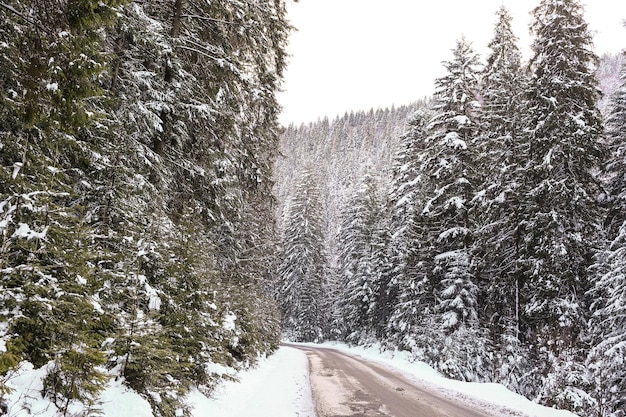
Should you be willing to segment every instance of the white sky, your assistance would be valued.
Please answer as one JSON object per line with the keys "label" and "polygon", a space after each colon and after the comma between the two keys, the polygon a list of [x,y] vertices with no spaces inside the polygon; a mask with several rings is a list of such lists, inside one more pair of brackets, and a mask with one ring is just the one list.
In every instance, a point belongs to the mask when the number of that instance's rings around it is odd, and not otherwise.
{"label": "white sky", "polygon": [[[284,109],[280,119],[283,124],[310,122],[326,115],[331,118],[349,111],[407,104],[434,93],[434,79],[446,74],[441,62],[452,58],[451,50],[462,35],[472,42],[475,49],[482,57],[486,56],[497,18],[495,14],[501,5],[505,5],[513,17],[513,29],[526,58],[530,56],[529,47],[531,40],[528,28],[531,21],[530,12],[539,4],[539,0],[301,0],[297,3],[289,0],[289,20],[299,30],[292,33],[288,50],[291,55],[281,93],[277,96]],[[626,47],[626,30],[622,24],[626,17],[626,0],[584,0],[586,19],[594,36],[595,53],[618,52]]]}

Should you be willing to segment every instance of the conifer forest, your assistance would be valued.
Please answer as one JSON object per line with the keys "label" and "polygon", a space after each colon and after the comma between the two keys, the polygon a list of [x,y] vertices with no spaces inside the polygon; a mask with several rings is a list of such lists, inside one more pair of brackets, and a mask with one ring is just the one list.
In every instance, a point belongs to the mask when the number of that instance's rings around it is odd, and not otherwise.
{"label": "conifer forest", "polygon": [[109,381],[119,379],[149,402],[155,416],[190,416],[184,395],[196,388],[209,396],[222,379],[219,367],[246,368],[278,348],[281,340],[317,342],[335,340],[407,351],[448,377],[465,381],[495,382],[537,402],[590,417],[626,416],[626,60],[623,55],[596,56],[580,0],[536,0],[533,15],[531,57],[524,61],[506,8],[497,11],[488,55],[480,58],[469,39],[460,38],[444,63],[431,95],[393,108],[346,112],[343,117],[281,127],[277,97],[288,61],[286,46],[292,28],[286,17],[286,0],[0,0],[0,415],[7,412],[8,381],[27,366],[45,371],[41,393],[62,415],[98,415],[99,397]]}

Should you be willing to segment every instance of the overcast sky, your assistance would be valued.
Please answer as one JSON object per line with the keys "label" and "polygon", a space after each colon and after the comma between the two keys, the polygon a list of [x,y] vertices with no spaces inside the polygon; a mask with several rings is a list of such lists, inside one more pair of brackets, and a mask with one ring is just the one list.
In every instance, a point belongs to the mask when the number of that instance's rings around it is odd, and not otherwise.
{"label": "overcast sky", "polygon": [[[281,120],[284,124],[310,122],[326,115],[331,118],[351,110],[360,110],[406,104],[433,93],[434,79],[446,74],[441,61],[452,59],[451,49],[462,35],[471,42],[484,59],[497,18],[495,14],[501,5],[505,5],[513,16],[513,28],[526,59],[530,54],[529,46],[531,41],[528,29],[531,20],[530,11],[539,4],[538,0],[301,0],[297,3],[289,0],[289,19],[298,31],[291,33],[288,51],[291,55],[283,87],[278,97],[283,109]],[[626,17],[626,0],[585,0],[585,17],[593,33],[596,53],[618,52],[626,47],[626,30],[622,24]]]}

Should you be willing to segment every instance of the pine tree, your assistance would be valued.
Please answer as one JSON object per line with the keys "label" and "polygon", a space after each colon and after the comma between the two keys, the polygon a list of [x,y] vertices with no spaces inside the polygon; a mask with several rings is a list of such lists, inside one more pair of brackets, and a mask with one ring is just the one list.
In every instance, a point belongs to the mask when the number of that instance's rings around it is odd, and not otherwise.
{"label": "pine tree", "polygon": [[594,344],[587,361],[593,377],[593,393],[597,405],[588,415],[601,416],[616,416],[626,413],[626,405],[623,400],[623,396],[626,391],[624,365],[626,354],[624,350],[626,329],[625,313],[626,297],[626,215],[626,122],[626,64],[621,71],[622,84],[611,97],[609,107],[610,112],[606,123],[611,153],[606,169],[609,180],[608,186],[609,196],[609,209],[604,223],[609,246],[599,254],[597,264],[594,270],[597,275],[591,294],[596,298],[591,328]]}
{"label": "pine tree", "polygon": [[[494,159],[510,158],[511,147],[515,144],[515,135],[520,135],[517,117],[517,111],[522,105],[522,90],[525,80],[525,72],[522,65],[521,53],[517,45],[518,40],[511,28],[512,18],[507,9],[503,5],[496,14],[498,18],[494,30],[494,36],[488,45],[490,52],[486,60],[486,65],[482,72],[480,87],[480,92],[483,104],[481,118],[483,125],[484,134],[492,140],[499,140],[499,149],[506,151],[495,155]],[[482,143],[488,149],[488,143]]]}
{"label": "pine tree", "polygon": [[428,259],[432,244],[427,238],[427,224],[421,214],[420,206],[424,200],[424,188],[425,180],[422,170],[427,135],[426,128],[431,116],[427,110],[419,109],[411,116],[408,131],[401,136],[402,147],[394,160],[394,180],[390,194],[390,201],[392,216],[390,223],[391,233],[388,254],[390,262],[384,273],[388,288],[387,293],[389,302],[393,302],[393,310],[389,318],[388,333],[391,340],[399,346],[410,351],[418,351],[427,347],[430,341],[429,336],[424,334],[424,329],[428,328],[434,312],[435,302],[433,283],[428,272],[432,267],[432,260]]}
{"label": "pine tree", "polygon": [[[471,247],[475,224],[471,211],[476,180],[480,178],[475,169],[477,142],[479,138],[478,105],[478,57],[465,40],[459,40],[453,52],[453,60],[444,63],[448,74],[436,81],[437,88],[433,106],[434,116],[427,121],[418,115],[411,123],[411,130],[405,137],[407,153],[401,157],[400,168],[392,195],[392,201],[397,211],[392,222],[392,258],[398,269],[393,272],[397,277],[392,284],[392,292],[396,293],[397,303],[390,321],[390,328],[400,346],[410,350],[450,376],[473,380],[484,377],[481,371],[481,355],[485,355],[483,339],[478,328],[478,289],[474,281]],[[462,365],[459,358],[472,359]]]}
{"label": "pine tree", "polygon": [[306,170],[302,175],[296,187],[296,193],[288,209],[283,234],[283,255],[279,270],[279,278],[278,299],[282,309],[283,330],[296,341],[322,341],[327,331],[328,316],[324,306],[326,258],[322,233],[322,218],[319,193],[316,180],[311,171]]}
{"label": "pine tree", "polygon": [[593,379],[592,393],[596,402],[595,406],[587,408],[588,415],[599,416],[618,416],[626,412],[626,406],[623,400],[623,394],[626,390],[624,374],[624,367],[626,354],[624,350],[626,329],[624,302],[626,295],[626,223],[624,223],[608,247],[600,257],[602,263],[597,269],[599,274],[592,292],[597,298],[592,325],[592,330],[595,344],[591,350],[587,360]]}
{"label": "pine tree", "polygon": [[53,363],[44,382],[45,394],[64,414],[72,403],[81,403],[89,409],[94,406],[107,378],[100,367],[106,359],[100,348],[110,318],[93,303],[100,284],[96,279],[91,248],[94,237],[83,198],[83,191],[90,186],[83,176],[94,166],[90,130],[94,123],[100,94],[99,78],[105,70],[106,56],[103,52],[103,31],[114,19],[118,1],[91,2],[61,2],[53,7],[45,2],[15,2],[2,6],[0,22],[0,83],[3,87],[0,99],[0,151],[2,210],[2,251],[0,255],[2,320],[7,326],[0,335],[11,347],[9,359],[13,363],[18,359],[29,361],[38,367]]}
{"label": "pine tree", "polygon": [[379,207],[378,220],[372,235],[370,244],[371,248],[370,262],[373,275],[372,280],[372,298],[368,307],[368,313],[369,329],[374,339],[379,341],[386,340],[388,335],[387,331],[389,319],[393,310],[393,295],[390,288],[388,270],[390,269],[389,248],[391,237],[389,227],[390,220],[387,214],[389,202],[385,199],[381,199]]}
{"label": "pine tree", "polygon": [[371,340],[375,333],[373,323],[379,319],[372,314],[378,310],[384,300],[380,299],[383,285],[381,282],[383,257],[385,246],[384,211],[378,193],[377,181],[370,176],[366,176],[360,189],[356,191],[350,200],[344,213],[338,240],[340,251],[339,262],[341,296],[339,302],[342,308],[342,315],[345,321],[346,341],[357,343]]}
{"label": "pine tree", "polygon": [[610,102],[610,111],[606,121],[610,152],[610,157],[606,167],[609,174],[610,180],[608,186],[610,209],[605,224],[609,239],[613,239],[621,233],[621,229],[626,218],[626,171],[626,63],[624,63],[621,70],[621,77],[622,83],[612,96]]}
{"label": "pine tree", "polygon": [[480,88],[483,103],[480,118],[482,133],[479,145],[478,167],[482,167],[482,179],[476,193],[478,205],[476,212],[479,227],[473,249],[481,279],[479,283],[482,292],[488,295],[489,302],[481,305],[481,312],[496,350],[495,379],[516,390],[520,389],[517,381],[524,372],[520,367],[519,317],[520,313],[519,292],[519,212],[519,167],[524,165],[527,151],[522,140],[523,130],[521,123],[524,105],[523,94],[527,80],[516,38],[512,31],[510,14],[503,6],[497,13],[498,18],[482,78]]}
{"label": "pine tree", "polygon": [[483,178],[476,164],[480,137],[478,90],[478,57],[467,40],[461,39],[453,50],[453,60],[444,63],[448,74],[436,80],[436,91],[434,101],[435,114],[428,126],[427,146],[424,152],[422,166],[425,177],[424,188],[424,199],[421,203],[421,215],[426,226],[426,241],[431,246],[424,254],[426,261],[433,263],[427,272],[433,288],[433,296],[436,300],[434,324],[440,333],[426,353],[427,360],[449,376],[466,380],[479,380],[485,378],[483,359],[489,355],[479,326],[478,307],[479,294],[476,282],[472,247],[476,231],[475,199],[474,195]]}
{"label": "pine tree", "polygon": [[532,30],[536,37],[532,46],[534,55],[531,61],[532,76],[527,93],[528,118],[526,124],[528,135],[528,163],[523,168],[521,184],[520,251],[524,274],[520,292],[525,310],[521,329],[525,343],[530,345],[539,368],[538,375],[543,377],[543,387],[538,393],[539,398],[550,405],[572,408],[571,398],[581,399],[579,388],[584,385],[581,369],[568,369],[567,364],[582,363],[581,341],[587,318],[588,302],[583,295],[589,288],[588,268],[598,241],[599,213],[596,198],[600,193],[593,173],[602,163],[605,153],[601,140],[602,126],[597,104],[599,95],[593,69],[596,58],[591,49],[591,36],[584,21],[582,6],[575,0],[544,0],[534,11]]}
{"label": "pine tree", "polygon": [[477,109],[479,105],[476,99],[478,91],[478,57],[465,40],[459,40],[453,52],[454,60],[444,63],[448,74],[436,80],[435,115],[429,125],[430,135],[427,139],[429,146],[425,155],[423,168],[428,180],[426,187],[427,198],[422,209],[422,215],[428,220],[430,237],[435,243],[430,256],[434,262],[433,279],[438,288],[440,301],[438,308],[442,317],[442,325],[446,331],[452,332],[465,324],[471,326],[477,322],[476,287],[472,277],[470,252],[474,230],[473,220],[470,213],[476,182],[479,178],[475,165],[476,155],[475,145],[478,138]]}
{"label": "pine tree", "polygon": [[[275,313],[264,292],[272,243],[263,241],[273,232],[271,184],[270,178],[278,131],[275,93],[284,67],[286,29],[284,2],[247,2],[197,3],[158,1],[126,8],[111,38],[115,58],[109,86],[118,99],[112,109],[122,126],[116,126],[132,151],[122,155],[124,166],[135,165],[135,173],[118,175],[118,184],[137,192],[137,200],[127,202],[117,190],[113,196],[111,214],[115,214],[112,234],[138,243],[124,258],[125,271],[113,271],[110,290],[124,286],[132,291],[105,294],[113,309],[122,304],[120,328],[113,346],[117,354],[112,364],[121,365],[127,381],[149,399],[158,413],[167,414],[180,407],[180,398],[192,383],[210,390],[216,377],[207,372],[207,365],[218,362],[238,367],[252,364],[258,353],[267,353],[276,348],[278,336]],[[137,236],[125,224],[143,223],[144,234]],[[153,341],[144,340],[152,332],[156,334]],[[148,392],[159,393],[160,402]],[[160,308],[149,308],[159,300]],[[147,222],[144,212],[153,213]],[[151,360],[162,356],[160,363]]]}
{"label": "pine tree", "polygon": [[0,326],[0,336],[8,349],[0,357],[0,374],[28,359],[37,367],[54,360],[44,384],[47,396],[63,410],[78,400],[91,409],[107,376],[120,374],[153,404],[155,415],[171,415],[185,408],[180,399],[192,384],[209,391],[217,377],[208,373],[208,364],[224,363],[235,368],[252,364],[255,358],[276,348],[278,337],[276,314],[265,290],[272,269],[273,225],[272,167],[278,135],[276,94],[285,64],[285,38],[289,30],[283,1],[206,3],[156,1],[141,4],[113,1],[7,2],[0,7],[0,82],[5,88],[0,96],[1,228],[1,311],[9,327]]}

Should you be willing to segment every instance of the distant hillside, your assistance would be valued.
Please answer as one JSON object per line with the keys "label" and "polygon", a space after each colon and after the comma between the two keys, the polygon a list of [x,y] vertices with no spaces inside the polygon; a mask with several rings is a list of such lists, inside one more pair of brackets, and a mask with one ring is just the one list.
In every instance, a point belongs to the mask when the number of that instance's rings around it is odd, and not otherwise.
{"label": "distant hillside", "polygon": [[346,113],[344,116],[331,120],[325,118],[313,123],[287,127],[281,139],[279,151],[280,155],[276,161],[274,173],[276,194],[278,198],[279,228],[282,220],[281,215],[293,194],[298,177],[305,167],[311,168],[317,175],[325,212],[325,232],[329,254],[333,259],[334,237],[338,214],[347,197],[366,174],[376,176],[385,185],[390,184],[392,159],[398,147],[400,135],[405,131],[407,119],[418,107],[423,106],[425,102],[416,102],[412,104],[384,109]]}

